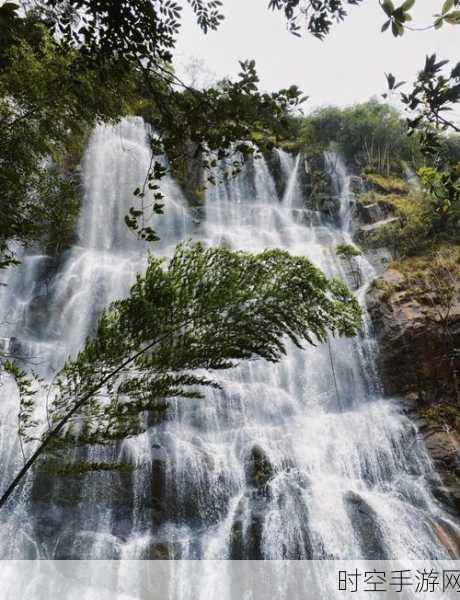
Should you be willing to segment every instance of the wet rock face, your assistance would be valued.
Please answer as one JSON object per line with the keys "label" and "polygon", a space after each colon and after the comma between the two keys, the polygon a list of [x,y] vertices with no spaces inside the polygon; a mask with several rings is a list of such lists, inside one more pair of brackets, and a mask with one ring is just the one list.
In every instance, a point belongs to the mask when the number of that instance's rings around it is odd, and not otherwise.
{"label": "wet rock face", "polygon": [[361,551],[362,558],[366,560],[385,560],[389,559],[386,551],[382,543],[382,533],[378,523],[377,516],[375,512],[359,494],[350,491],[345,496],[345,501],[346,509],[358,537]]}
{"label": "wet rock face", "polygon": [[[266,540],[273,534],[273,523],[270,523],[269,516],[273,510],[280,510],[267,497],[254,490],[247,492],[241,500],[235,513],[230,535],[229,556],[230,560],[265,560],[273,557],[266,554],[267,550],[272,548],[272,544]],[[304,515],[302,522],[296,518],[296,514],[293,513],[296,529],[295,536],[291,538],[289,544],[283,544],[281,548],[277,549],[279,553],[277,557],[287,560],[308,560],[324,557],[314,556],[308,526],[308,517],[304,510],[297,514]]]}
{"label": "wet rock face", "polygon": [[28,309],[27,324],[32,331],[36,331],[39,335],[43,335],[50,320],[50,312],[49,299],[47,295],[43,294],[34,297],[30,303]]}
{"label": "wet rock face", "polygon": [[274,469],[266,454],[258,445],[251,449],[246,462],[246,489],[234,513],[229,542],[229,558],[233,560],[265,560],[269,559],[298,560],[308,560],[325,557],[314,553],[309,524],[309,513],[305,493],[310,483],[305,474],[283,467],[279,471]]}
{"label": "wet rock face", "polygon": [[429,523],[435,535],[448,552],[451,558],[457,561],[460,557],[460,537],[457,529],[444,519],[438,517],[430,522]]}
{"label": "wet rock face", "polygon": [[[279,152],[273,150],[264,154],[264,158],[275,185],[276,191],[279,199],[283,198],[288,185],[288,179],[285,172],[284,172]],[[298,182],[300,190],[302,190],[305,202],[307,201],[309,194],[311,185],[311,176],[309,164],[306,159],[302,159],[298,173]],[[297,152],[292,152],[292,155],[294,159]]]}
{"label": "wet rock face", "polygon": [[182,547],[180,543],[176,542],[164,542],[162,543],[153,543],[144,550],[141,555],[141,560],[176,560],[181,558],[182,552]]}
{"label": "wet rock face", "polygon": [[350,189],[350,191],[355,194],[360,194],[366,191],[366,185],[362,177],[356,175],[352,175],[351,174],[349,183]]}
{"label": "wet rock face", "polygon": [[426,446],[437,470],[440,475],[440,480],[433,481],[431,486],[433,494],[439,501],[450,509],[453,513],[460,514],[460,459],[459,454],[460,440],[455,433],[441,430],[434,425],[427,424],[424,422],[420,427]]}
{"label": "wet rock face", "polygon": [[[421,303],[405,288],[403,275],[395,269],[388,269],[378,283],[371,287],[367,295],[367,304],[379,350],[378,361],[385,391],[390,395],[415,394],[419,402],[426,405],[452,396],[452,368],[446,352],[446,340],[441,326],[431,306]],[[452,308],[449,329],[454,347],[460,347],[460,302]],[[460,356],[456,363],[457,372],[460,368]]]}
{"label": "wet rock face", "polygon": [[299,184],[304,192],[306,205],[310,210],[319,212],[324,220],[337,224],[338,215],[340,208],[340,200],[335,191],[333,179],[328,171],[323,154],[321,154],[312,156],[307,159],[303,162],[303,167],[299,169]]}
{"label": "wet rock face", "polygon": [[[34,288],[34,295],[29,300],[24,310],[22,326],[22,332],[20,328],[17,335],[21,336],[24,333],[27,338],[31,334],[38,337],[45,336],[48,328],[51,316],[50,295],[50,288],[55,278],[62,260],[58,258],[49,256],[43,256],[37,261],[38,265],[35,274],[36,282]],[[25,343],[19,352],[27,356],[27,349]],[[21,346],[21,339],[16,341]]]}
{"label": "wet rock face", "polygon": [[153,523],[157,525],[161,523],[165,517],[165,512],[167,512],[167,506],[165,505],[166,493],[167,452],[158,444],[154,444],[152,448],[151,481],[151,494],[152,516]]}
{"label": "wet rock face", "polygon": [[74,528],[67,528],[59,537],[54,552],[53,560],[80,560],[91,553],[95,560],[119,560],[121,557],[121,548],[120,539],[108,533],[96,533],[92,531],[81,531],[76,534]]}
{"label": "wet rock face", "polygon": [[[435,316],[432,307],[413,298],[406,288],[404,275],[395,269],[388,269],[378,283],[370,288],[367,297],[367,304],[379,350],[377,359],[384,389],[388,395],[403,396],[407,412],[416,421],[441,480],[432,482],[432,490],[436,497],[458,514],[460,510],[460,440],[455,432],[420,417],[421,412],[441,401],[449,401],[455,405],[455,389],[452,367],[460,373],[460,355],[453,366],[446,350],[445,333]],[[460,301],[452,308],[449,328],[453,347],[460,348]]]}
{"label": "wet rock face", "polygon": [[272,175],[276,190],[279,198],[283,198],[287,186],[287,182],[285,176],[283,172],[281,161],[279,154],[276,151],[266,152],[265,159],[271,175]]}
{"label": "wet rock face", "polygon": [[185,145],[185,160],[177,161],[172,164],[172,171],[184,194],[191,207],[198,207],[204,204],[203,184],[204,176],[202,165],[202,154],[198,149],[196,144],[190,142]]}
{"label": "wet rock face", "polygon": [[359,218],[365,225],[374,224],[384,219],[388,216],[386,211],[382,207],[379,203],[366,204],[359,202],[356,204]]}
{"label": "wet rock face", "polygon": [[251,450],[246,462],[246,479],[248,485],[260,489],[266,486],[274,474],[274,469],[263,449],[259,446],[254,446]]}
{"label": "wet rock face", "polygon": [[235,560],[263,560],[263,530],[269,503],[270,491],[268,485],[274,474],[274,469],[267,455],[260,446],[254,446],[250,451],[245,461],[246,483],[249,489],[240,501],[234,516],[230,539],[230,559]]}
{"label": "wet rock face", "polygon": [[244,496],[238,505],[231,531],[230,542],[230,560],[264,560],[262,539],[267,507],[265,499],[254,493],[250,493]]}
{"label": "wet rock face", "polygon": [[[77,560],[87,556],[90,548],[102,558],[117,559],[119,551],[114,543],[126,538],[132,532],[132,497],[128,487],[120,485],[117,473],[103,473],[96,479],[96,474],[90,474],[83,477],[49,477],[41,475],[35,478],[32,491],[33,509],[30,515],[30,527],[41,558],[61,560]],[[99,524],[111,508],[113,519],[113,528],[108,527],[104,535],[91,540],[88,532],[97,532]],[[89,483],[95,483],[95,492],[90,496],[84,494],[85,486]],[[107,495],[107,490],[110,490],[110,507]],[[79,536],[75,537],[75,532],[80,532]],[[84,537],[86,531],[88,536]]]}

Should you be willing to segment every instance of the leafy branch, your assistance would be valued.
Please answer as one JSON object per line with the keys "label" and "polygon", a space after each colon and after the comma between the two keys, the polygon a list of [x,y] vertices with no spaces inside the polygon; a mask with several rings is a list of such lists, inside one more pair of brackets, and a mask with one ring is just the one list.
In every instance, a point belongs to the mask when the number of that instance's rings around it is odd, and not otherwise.
{"label": "leafy branch", "polygon": [[[449,129],[460,133],[460,128],[453,119],[447,119],[443,113],[452,111],[454,105],[460,102],[460,62],[455,65],[446,76],[442,69],[449,64],[448,60],[437,61],[436,53],[426,57],[424,68],[419,73],[410,93],[401,93],[400,98],[407,111],[411,113],[416,113],[414,118],[408,118],[409,133],[413,134],[416,130],[422,134],[422,144],[427,153],[432,153],[439,145],[439,132]],[[391,73],[387,75],[388,88],[391,92],[402,86],[404,82],[397,83],[395,78]]]}
{"label": "leafy branch", "polygon": [[29,386],[25,386],[29,411],[21,414],[20,432],[24,442],[38,441],[38,446],[0,498],[1,508],[34,464],[43,454],[69,445],[104,444],[138,434],[146,429],[146,413],[160,418],[166,409],[168,398],[202,398],[201,387],[220,387],[220,383],[202,370],[209,372],[235,367],[239,361],[260,358],[276,363],[286,354],[286,338],[300,348],[304,342],[312,344],[326,341],[328,331],[338,335],[354,336],[361,325],[361,311],[355,298],[342,282],[328,279],[304,257],[294,257],[283,251],[271,250],[255,255],[224,249],[184,244],[179,246],[166,268],[164,261],[150,257],[146,274],[137,278],[128,298],[113,303],[101,318],[94,337],[88,340],[76,359],[68,362],[55,380],[55,393],[49,407],[49,427],[44,435],[37,434],[38,425],[34,421]]}
{"label": "leafy branch", "polygon": [[321,40],[329,33],[333,24],[343,21],[347,15],[346,5],[359,5],[363,0],[270,0],[269,5],[270,9],[284,12],[287,21],[288,29],[294,36],[300,36],[300,32],[302,28],[298,21],[302,19],[305,23],[308,31],[316,37]]}
{"label": "leafy branch", "polygon": [[438,29],[442,27],[445,22],[454,25],[460,24],[460,10],[451,10],[460,4],[457,0],[445,0],[442,6],[441,13],[434,15],[435,21],[430,25],[423,27],[412,27],[406,24],[412,20],[412,16],[409,12],[415,4],[416,0],[406,0],[398,7],[395,6],[392,0],[380,0],[380,5],[388,18],[382,26],[381,31],[384,32],[391,26],[391,31],[395,37],[402,36],[405,30],[418,31],[422,31],[432,29]]}

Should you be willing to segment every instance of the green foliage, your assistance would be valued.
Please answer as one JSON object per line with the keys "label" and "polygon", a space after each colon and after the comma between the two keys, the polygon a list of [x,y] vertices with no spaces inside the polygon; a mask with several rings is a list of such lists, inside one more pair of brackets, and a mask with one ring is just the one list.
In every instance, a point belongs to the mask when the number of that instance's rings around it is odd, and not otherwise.
{"label": "green foliage", "polygon": [[406,281],[425,288],[427,279],[432,279],[433,273],[447,270],[452,273],[454,278],[460,279],[460,245],[456,244],[442,244],[423,255],[419,256],[409,257],[394,263],[395,268],[405,275]]}
{"label": "green foliage", "polygon": [[[443,137],[441,133],[450,129],[460,133],[460,129],[453,120],[449,120],[445,114],[446,111],[452,111],[454,107],[460,100],[460,62],[446,73],[446,68],[449,63],[448,60],[437,61],[436,53],[426,57],[424,68],[419,73],[410,93],[400,92],[400,99],[410,116],[407,120],[410,136],[416,132],[420,132],[422,151],[429,156],[437,153],[441,146]],[[391,74],[387,76],[389,90],[393,92],[405,82],[395,83],[395,77]]]}
{"label": "green foliage", "polygon": [[387,247],[396,259],[429,253],[442,244],[458,242],[460,217],[459,208],[459,184],[460,170],[441,171],[432,167],[421,167],[418,171],[419,180],[424,189],[418,190],[410,187],[402,180],[373,175],[366,175],[366,179],[378,192],[372,191],[361,196],[360,201],[364,203],[377,203],[395,218],[387,224],[383,224],[367,237],[366,242],[369,246]]}
{"label": "green foliage", "polygon": [[378,278],[372,282],[372,286],[378,290],[379,290],[379,301],[384,303],[388,302],[395,291],[395,287],[391,284],[390,284],[382,278]]}
{"label": "green foliage", "polygon": [[366,169],[377,174],[388,176],[392,173],[401,174],[404,163],[417,163],[419,159],[419,150],[417,140],[408,138],[405,124],[399,113],[389,105],[373,100],[364,103],[343,109],[335,107],[325,107],[314,112],[306,118],[302,130],[302,135],[305,151],[320,152],[335,143],[349,164],[361,169]]}
{"label": "green foliage", "polygon": [[301,128],[300,134],[304,147],[304,151],[310,155],[318,154],[329,148],[332,143],[338,143],[344,119],[343,109],[332,106],[327,106],[316,110],[303,120]]}
{"label": "green foliage", "polygon": [[391,0],[384,0],[381,3],[382,8],[388,18],[382,27],[382,32],[386,31],[391,26],[392,33],[395,37],[402,36],[404,32],[404,24],[407,22],[412,20],[411,16],[408,11],[412,8],[415,3],[415,0],[405,0],[400,6],[396,8]]}
{"label": "green foliage", "polygon": [[458,296],[457,286],[460,281],[460,261],[459,246],[444,246],[427,256],[404,261],[399,269],[406,275],[406,284],[411,290],[411,296],[419,302],[433,309],[434,315],[437,321],[448,325],[452,308]]}
{"label": "green foliage", "polygon": [[339,244],[336,248],[336,253],[338,257],[347,262],[349,269],[349,274],[353,281],[355,288],[358,288],[361,284],[361,271],[359,265],[355,259],[363,253],[355,246],[350,244]]}
{"label": "green foliage", "polygon": [[[441,236],[445,239],[458,239],[458,232],[460,225],[460,167],[458,149],[458,140],[453,136],[447,136],[444,132],[453,131],[460,133],[460,129],[453,119],[449,119],[445,114],[454,109],[460,100],[460,63],[446,72],[449,61],[443,60],[438,62],[435,54],[426,57],[424,69],[419,73],[410,93],[400,93],[401,100],[409,115],[407,123],[410,136],[415,134],[419,137],[422,152],[430,159],[432,166],[419,169],[419,175],[424,186],[431,198],[431,210],[430,214],[431,232],[437,237]],[[444,21],[455,24],[460,23],[456,16],[460,16],[460,11],[450,12],[453,6],[460,3],[446,0],[436,23],[438,29]],[[395,77],[388,76],[389,90],[394,90],[403,84],[395,84]]]}
{"label": "green foliage", "polygon": [[[347,15],[346,5],[359,5],[363,0],[270,0],[269,9],[283,11],[287,21],[289,31],[298,37],[302,28],[299,24],[300,19],[304,21],[308,31],[321,40],[329,33],[334,22],[342,22]],[[439,0],[440,13],[434,15],[434,22],[429,27],[412,27],[408,24],[413,20],[409,11],[415,6],[417,0],[405,0],[398,6],[391,0],[379,0],[380,5],[387,18],[381,28],[382,33],[390,29],[394,37],[401,37],[406,30],[439,29],[446,23],[453,25],[460,25],[460,0]]]}
{"label": "green foliage", "polygon": [[452,10],[460,4],[454,0],[445,0],[442,6],[442,10],[440,14],[435,15],[436,19],[435,24],[435,29],[440,29],[443,25],[445,23],[456,25],[460,24],[460,10]]}
{"label": "green foliage", "polygon": [[352,245],[348,244],[341,244],[336,247],[336,254],[341,258],[347,259],[351,259],[361,255],[363,253],[359,249]]}
{"label": "green foliage", "polygon": [[443,136],[440,141],[440,145],[438,153],[441,159],[441,163],[444,164],[450,162],[453,164],[460,163],[460,135],[453,133],[452,134]]}
{"label": "green foliage", "polygon": [[402,195],[386,193],[380,194],[373,192],[368,195],[373,201],[388,209],[397,218],[387,224],[383,224],[371,234],[367,242],[372,247],[386,247],[391,253],[393,257],[397,259],[425,252],[437,241],[431,234],[432,229],[429,198],[424,194],[413,190],[408,194]]}
{"label": "green foliage", "polygon": [[27,439],[27,432],[29,428],[34,428],[40,424],[34,419],[35,397],[38,389],[43,384],[43,380],[33,373],[29,374],[21,368],[12,360],[6,360],[2,362],[2,370],[7,373],[15,380],[17,387],[20,399],[18,418],[19,425],[18,430],[19,436],[21,440]]}
{"label": "green foliage", "polygon": [[429,167],[424,167],[418,170],[418,174],[422,183],[430,196],[433,216],[432,220],[435,231],[457,235],[460,230],[460,162],[449,169],[444,170],[440,170]]}
{"label": "green foliage", "polygon": [[405,181],[400,178],[394,177],[385,177],[372,173],[366,173],[365,178],[367,182],[379,192],[385,194],[396,194],[405,195],[409,193],[410,187]]}
{"label": "green foliage", "polygon": [[460,433],[460,409],[456,403],[452,403],[447,401],[443,401],[429,407],[421,412],[421,416],[426,419],[431,423],[436,423],[445,431],[447,425],[452,430],[457,433]]}
{"label": "green foliage", "polygon": [[[416,30],[421,28],[412,28],[406,24],[412,21],[412,17],[409,12],[415,4],[417,0],[406,0],[398,7],[395,6],[392,0],[384,0],[379,3],[388,18],[382,26],[381,31],[384,32],[391,27],[392,34],[396,37],[403,35],[406,29],[412,30]],[[434,15],[435,20],[432,26],[423,28],[424,29],[430,28],[439,29],[446,23],[454,25],[460,24],[460,11],[455,9],[456,6],[460,6],[459,0],[444,0],[441,4],[441,12]]]}
{"label": "green foliage", "polygon": [[359,5],[363,0],[270,0],[269,7],[273,10],[283,11],[287,20],[289,31],[296,36],[300,36],[301,27],[298,20],[303,20],[309,32],[319,39],[323,39],[330,31],[332,24],[343,21],[347,14],[346,9],[347,5]]}
{"label": "green foliage", "polygon": [[52,32],[61,36],[65,44],[80,48],[84,56],[103,61],[116,55],[123,56],[128,60],[137,62],[146,61],[152,65],[171,62],[173,49],[180,26],[182,10],[185,4],[190,6],[201,29],[206,33],[210,30],[216,30],[223,19],[220,0],[187,0],[183,2],[176,0],[158,0],[152,1],[136,0],[70,0],[41,0],[32,4],[39,4],[44,10]]}
{"label": "green foliage", "polygon": [[232,176],[239,174],[242,161],[255,155],[259,151],[270,149],[286,138],[286,131],[292,127],[291,114],[306,100],[296,86],[273,93],[261,93],[258,88],[259,79],[257,75],[254,61],[244,61],[240,63],[241,69],[236,82],[226,79],[220,82],[214,87],[199,91],[186,89],[180,92],[168,90],[164,98],[164,102],[169,101],[168,115],[158,109],[158,104],[154,104],[149,120],[157,131],[161,133],[161,150],[166,153],[174,168],[184,157],[189,158],[187,154],[187,145],[191,142],[194,146],[194,154],[201,157],[201,165],[208,173],[208,181],[213,184],[212,172],[217,160],[227,158],[232,165],[227,175]]}
{"label": "green foliage", "polygon": [[[264,151],[286,140],[286,132],[294,122],[293,113],[305,99],[295,86],[270,94],[259,92],[254,61],[243,61],[237,81],[226,80],[207,90],[190,89],[178,80],[171,65],[184,4],[190,5],[198,23],[204,32],[216,29],[222,20],[221,2],[201,0],[112,1],[108,0],[41,0],[24,2],[26,19],[13,2],[2,5],[0,17],[9,30],[0,43],[0,63],[14,72],[19,59],[13,55],[19,48],[36,62],[24,71],[16,74],[16,81],[0,90],[0,111],[8,113],[13,108],[14,114],[1,119],[4,147],[0,149],[0,156],[24,157],[24,149],[16,142],[30,138],[35,142],[41,139],[45,148],[32,143],[32,152],[21,178],[7,168],[4,172],[7,185],[14,176],[21,180],[5,203],[0,234],[1,264],[7,264],[13,257],[7,246],[12,241],[31,242],[49,229],[49,222],[43,216],[43,206],[55,203],[60,196],[63,214],[75,214],[72,198],[67,196],[62,178],[50,175],[47,164],[63,154],[71,139],[80,136],[98,119],[105,121],[119,117],[136,103],[132,96],[133,86],[143,99],[139,107],[146,111],[160,138],[152,141],[152,179],[159,181],[154,156],[161,152],[167,153],[175,173],[180,173],[192,147],[194,156],[208,172],[208,183],[214,183],[212,170],[215,159],[227,158],[232,165],[227,176],[239,174],[241,162],[258,151]],[[368,164],[373,171],[380,173],[398,172],[402,160],[413,162],[417,144],[411,145],[397,134],[397,120],[369,104],[367,117],[374,112],[372,126],[366,130],[359,113],[346,115],[339,142],[346,156],[362,166]],[[292,32],[298,34],[300,17],[306,18],[307,30],[320,38],[328,33],[334,20],[341,21],[346,15],[346,5],[359,4],[359,0],[310,1],[272,0],[269,8],[284,12]],[[164,201],[160,188],[155,187],[155,202],[147,204],[142,191],[126,222],[142,238],[153,242],[157,237],[150,223],[151,217],[162,213]],[[405,20],[412,3],[407,1],[399,8],[384,2],[384,9],[395,26]],[[443,7],[442,16],[451,19],[450,8]],[[18,88],[18,80],[26,82],[22,95]],[[14,138],[8,141],[12,129],[16,130]],[[45,38],[49,49],[42,47]],[[455,92],[455,86],[451,86],[450,95]]]}
{"label": "green foliage", "polygon": [[0,246],[2,262],[6,265],[11,262],[12,254],[9,249],[12,241],[25,245],[44,238],[45,244],[58,252],[70,237],[78,211],[78,196],[74,178],[66,172],[65,156],[82,148],[88,132],[99,119],[106,120],[113,119],[128,111],[135,92],[135,85],[129,74],[121,65],[100,66],[96,69],[88,65],[82,66],[78,53],[72,50],[64,51],[50,37],[42,23],[34,17],[22,20],[17,37],[13,35],[9,46],[1,48],[0,56],[4,66],[0,74],[0,187],[2,191],[0,218]]}
{"label": "green foliage", "polygon": [[[361,313],[357,301],[341,282],[329,280],[304,257],[293,257],[281,250],[268,250],[256,256],[223,248],[206,248],[197,244],[179,246],[168,264],[151,257],[144,277],[139,276],[128,298],[113,303],[101,318],[94,338],[88,340],[76,360],[68,362],[57,378],[49,411],[51,429],[63,422],[67,425],[61,433],[61,443],[105,443],[139,433],[146,427],[145,412],[161,419],[168,398],[179,397],[197,399],[202,397],[200,386],[219,387],[219,383],[209,375],[200,374],[199,369],[216,370],[233,368],[240,361],[260,357],[271,362],[278,362],[286,352],[286,337],[296,345],[325,341],[328,330],[339,335],[353,336],[360,326]],[[34,437],[33,426],[28,435]],[[28,428],[27,418],[22,427]]]}
{"label": "green foliage", "polygon": [[[219,161],[227,158],[228,170],[221,176],[225,179],[236,176],[240,173],[242,165],[248,158],[255,157],[285,141],[293,123],[292,115],[306,99],[296,85],[273,93],[262,93],[258,88],[259,81],[254,61],[243,61],[236,81],[225,79],[215,86],[202,90],[182,89],[179,81],[172,79],[162,86],[155,83],[155,75],[143,72],[147,80],[150,109],[142,112],[160,136],[152,141],[152,157],[161,154],[167,154],[172,171],[182,180],[186,179],[187,164],[198,159],[205,176],[205,185],[216,185],[215,168]],[[145,220],[145,207],[142,201],[136,213],[130,214],[127,224],[145,239],[156,240],[155,232],[149,227],[140,226],[140,222]],[[165,173],[157,174],[162,167],[158,161],[152,159],[152,167],[146,179],[155,191],[155,197],[162,204],[164,199],[158,184]],[[143,199],[145,191],[145,185],[138,197]],[[198,194],[204,190],[198,189]]]}

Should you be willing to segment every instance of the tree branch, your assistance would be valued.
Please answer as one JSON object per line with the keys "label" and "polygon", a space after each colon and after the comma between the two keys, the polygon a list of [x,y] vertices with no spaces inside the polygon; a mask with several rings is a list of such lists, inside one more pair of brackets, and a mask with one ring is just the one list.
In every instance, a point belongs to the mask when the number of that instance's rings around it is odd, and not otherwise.
{"label": "tree branch", "polygon": [[4,506],[10,497],[37,460],[43,453],[53,438],[59,434],[70,420],[85,403],[109,381],[146,352],[165,340],[185,326],[191,324],[194,320],[190,320],[181,324],[175,329],[170,331],[147,345],[132,356],[127,359],[119,366],[104,377],[86,394],[73,407],[45,437],[31,456],[24,464],[4,493],[0,498],[0,509]]}

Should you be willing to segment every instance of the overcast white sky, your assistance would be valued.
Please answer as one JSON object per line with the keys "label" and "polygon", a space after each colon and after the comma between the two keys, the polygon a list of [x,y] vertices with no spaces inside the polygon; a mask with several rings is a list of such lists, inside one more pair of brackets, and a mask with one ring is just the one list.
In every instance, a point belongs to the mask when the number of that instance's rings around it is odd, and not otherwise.
{"label": "overcast white sky", "polygon": [[[380,33],[385,16],[377,0],[365,0],[360,7],[351,7],[347,20],[333,27],[332,33],[322,42],[305,33],[300,40],[287,32],[283,14],[267,10],[268,0],[223,0],[226,19],[218,31],[204,35],[192,20],[189,13],[184,10],[184,23],[178,43],[178,73],[182,76],[189,56],[203,59],[210,70],[219,78],[227,75],[234,76],[238,71],[238,60],[255,58],[263,90],[274,90],[296,83],[310,98],[305,110],[323,104],[347,105],[357,101],[364,101],[386,89],[384,73],[390,71],[400,80],[412,80],[423,63],[425,54],[435,52],[442,59],[460,60],[460,26],[445,25],[440,31],[406,32],[403,38],[395,39],[390,32]],[[442,0],[418,0],[412,11],[414,19],[412,25],[425,26],[432,22],[432,15],[440,10]]]}

